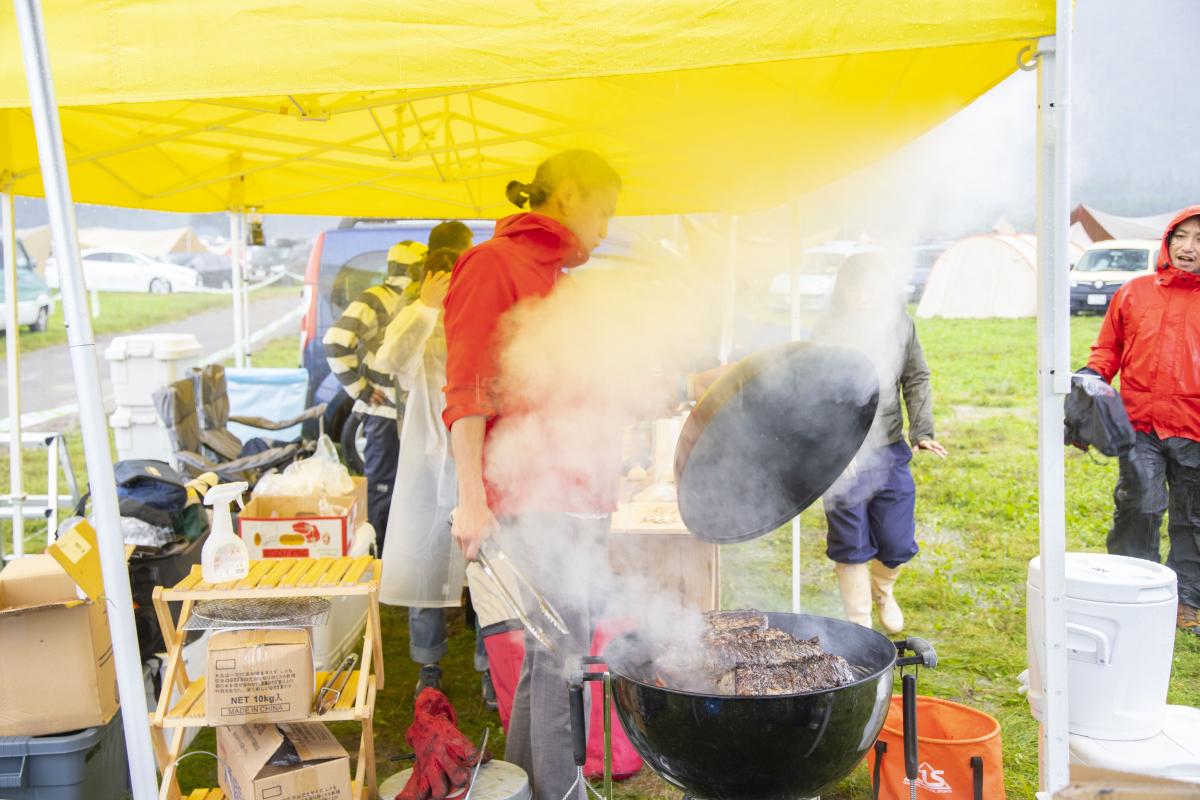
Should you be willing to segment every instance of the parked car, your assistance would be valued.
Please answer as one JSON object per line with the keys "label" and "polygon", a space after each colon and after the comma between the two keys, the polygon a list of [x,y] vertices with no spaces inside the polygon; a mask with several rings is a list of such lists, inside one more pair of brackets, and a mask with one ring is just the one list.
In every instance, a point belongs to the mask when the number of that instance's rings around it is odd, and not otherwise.
{"label": "parked car", "polygon": [[920,301],[928,281],[931,270],[939,257],[954,242],[948,241],[934,241],[914,246],[911,250],[911,262],[904,279],[907,303],[916,303]]}
{"label": "parked car", "polygon": [[[27,326],[31,332],[39,332],[47,329],[49,319],[55,308],[56,300],[51,290],[46,284],[32,269],[32,264],[22,244],[18,241],[16,252],[17,324]],[[0,270],[0,330],[7,330],[7,276]],[[3,263],[3,246],[0,244],[0,263]]]}
{"label": "parked car", "polygon": [[[830,307],[837,273],[848,256],[862,252],[883,252],[883,247],[877,244],[857,241],[836,240],[804,250],[795,273],[797,283],[794,301],[798,310],[804,313],[822,312]],[[780,273],[773,277],[768,287],[769,307],[777,311],[786,311],[791,309],[793,298],[791,273]]]}
{"label": "parked car", "polygon": [[1143,274],[1153,273],[1161,242],[1153,240],[1108,240],[1093,243],[1086,248],[1076,265],[1070,270],[1070,313],[1104,313],[1117,290],[1131,279]]}
{"label": "parked car", "polygon": [[[136,251],[111,249],[87,249],[81,253],[85,287],[92,291],[148,292],[158,294],[192,290],[198,285],[199,279],[196,271],[164,260],[156,260]],[[46,281],[51,288],[59,288],[59,278],[56,260],[53,256],[46,260]]]}
{"label": "parked car", "polygon": [[228,289],[232,287],[232,271],[230,258],[214,253],[177,253],[166,257],[170,262],[190,269],[196,272],[200,286],[211,288]]}
{"label": "parked car", "polygon": [[[403,240],[427,242],[430,232],[441,220],[416,220],[386,221],[348,220],[339,228],[321,233],[314,241],[305,272],[304,300],[306,307],[301,336],[301,362],[308,372],[309,388],[308,405],[326,403],[325,430],[335,440],[343,443],[347,460],[353,464],[359,444],[355,437],[355,425],[344,425],[350,418],[353,404],[328,366],[322,341],[327,330],[340,316],[348,305],[366,288],[381,283],[386,272],[386,253],[391,246]],[[495,222],[463,220],[473,232],[476,245],[492,236]]]}
{"label": "parked car", "polygon": [[260,281],[285,270],[290,256],[290,248],[283,246],[252,246],[248,248],[248,255],[246,269],[246,275],[249,280]]}

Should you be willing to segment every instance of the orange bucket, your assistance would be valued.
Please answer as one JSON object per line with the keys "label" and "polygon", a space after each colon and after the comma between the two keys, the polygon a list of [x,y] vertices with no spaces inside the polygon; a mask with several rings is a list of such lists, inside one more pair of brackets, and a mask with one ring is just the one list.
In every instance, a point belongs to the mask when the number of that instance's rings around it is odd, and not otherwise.
{"label": "orange bucket", "polygon": [[[964,705],[932,697],[918,696],[916,700],[919,773],[916,797],[922,800],[1001,800],[1005,798],[1000,726],[994,717]],[[910,790],[905,773],[902,697],[894,694],[882,732],[868,758],[876,800],[910,800]]]}

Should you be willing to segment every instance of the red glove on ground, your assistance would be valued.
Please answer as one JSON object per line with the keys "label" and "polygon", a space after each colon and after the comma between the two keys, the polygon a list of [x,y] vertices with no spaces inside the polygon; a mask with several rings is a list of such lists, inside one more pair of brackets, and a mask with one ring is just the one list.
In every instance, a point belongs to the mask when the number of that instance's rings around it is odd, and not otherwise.
{"label": "red glove on ground", "polygon": [[469,782],[472,770],[478,762],[491,760],[490,753],[480,753],[472,742],[456,728],[457,716],[447,697],[435,688],[425,688],[416,700],[413,722],[406,733],[406,741],[413,748],[415,763],[409,781],[394,800],[443,800],[454,791],[463,787]]}

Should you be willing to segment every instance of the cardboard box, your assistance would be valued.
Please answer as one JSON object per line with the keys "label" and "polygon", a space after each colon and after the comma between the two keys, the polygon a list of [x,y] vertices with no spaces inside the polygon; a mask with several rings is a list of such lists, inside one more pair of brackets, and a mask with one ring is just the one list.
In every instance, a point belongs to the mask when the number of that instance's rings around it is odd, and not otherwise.
{"label": "cardboard box", "polygon": [[610,565],[614,575],[631,578],[639,576],[663,593],[673,596],[683,607],[703,611],[720,609],[720,559],[718,546],[698,539],[684,528],[676,503],[631,502],[618,504],[608,542]]}
{"label": "cardboard box", "polygon": [[305,629],[288,629],[270,630],[248,629],[218,632],[209,639],[206,679],[206,715],[208,723],[225,726],[307,719],[311,711],[314,694],[314,675],[311,634]]}
{"label": "cardboard box", "polygon": [[55,734],[106,724],[118,710],[115,668],[105,604],[80,599],[76,583],[50,555],[40,554],[12,560],[0,573],[0,736],[33,736]]}
{"label": "cardboard box", "polygon": [[238,515],[238,531],[246,543],[251,559],[290,557],[313,558],[342,556],[348,554],[355,528],[366,512],[365,479],[355,477],[355,493],[346,496],[302,497],[256,495]]}
{"label": "cardboard box", "polygon": [[[351,800],[349,755],[333,736],[321,723],[295,723],[276,725],[251,725],[217,728],[217,752],[222,766],[219,770],[219,786],[228,798],[237,800]],[[270,764],[286,743],[290,743],[301,763],[291,766],[278,766]]]}
{"label": "cardboard box", "polygon": [[1166,778],[1131,774],[1081,765],[1072,765],[1070,769],[1071,785],[1053,794],[1056,800],[1200,800],[1200,785]]}

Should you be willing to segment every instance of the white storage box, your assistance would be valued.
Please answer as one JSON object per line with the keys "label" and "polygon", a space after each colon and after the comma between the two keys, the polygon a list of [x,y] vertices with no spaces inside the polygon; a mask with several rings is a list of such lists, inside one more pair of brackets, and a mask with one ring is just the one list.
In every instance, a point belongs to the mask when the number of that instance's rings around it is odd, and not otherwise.
{"label": "white storage box", "polygon": [[[1155,736],[1163,730],[1175,635],[1176,575],[1172,570],[1149,561],[1099,553],[1066,553],[1066,597],[1068,672],[1068,725],[1070,733],[1107,740],[1136,740]],[[1044,692],[1041,665],[1035,643],[1043,639],[1041,608],[1042,578],[1040,556],[1029,563],[1027,590],[1027,640],[1029,671],[1029,700],[1033,716],[1041,721]]]}
{"label": "white storage box", "polygon": [[173,452],[166,430],[153,407],[118,407],[109,418],[109,424],[113,431],[118,456],[119,460],[136,459],[156,459],[173,464]]}
{"label": "white storage box", "polygon": [[116,406],[152,406],[154,391],[186,376],[193,367],[199,367],[203,350],[197,338],[190,334],[140,334],[114,338],[105,351],[105,357],[109,364]]}
{"label": "white storage box", "polygon": [[330,614],[327,624],[312,627],[312,642],[315,671],[333,671],[349,652],[361,652],[368,611],[368,597],[361,596],[332,596]]}

